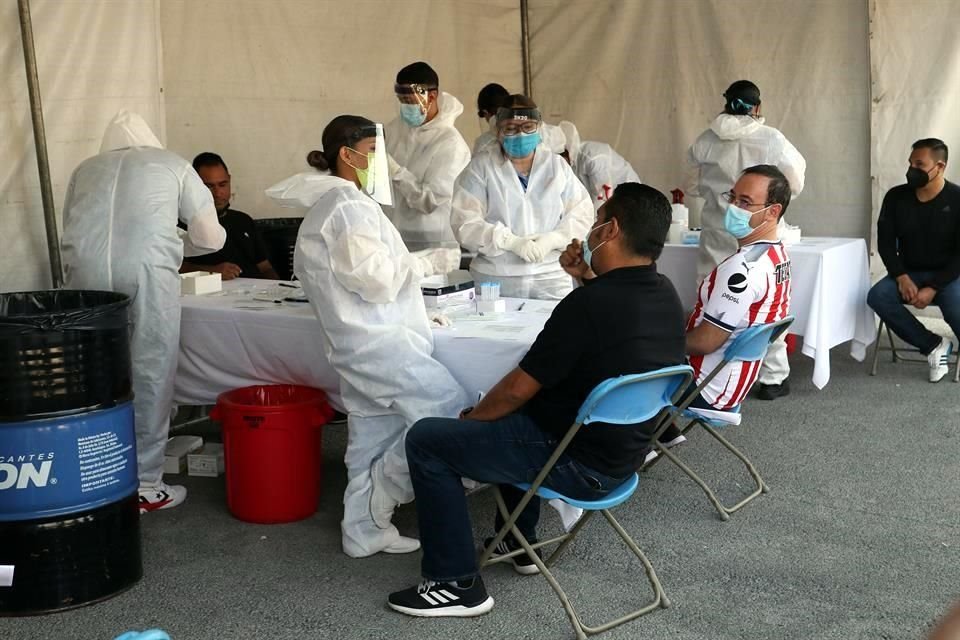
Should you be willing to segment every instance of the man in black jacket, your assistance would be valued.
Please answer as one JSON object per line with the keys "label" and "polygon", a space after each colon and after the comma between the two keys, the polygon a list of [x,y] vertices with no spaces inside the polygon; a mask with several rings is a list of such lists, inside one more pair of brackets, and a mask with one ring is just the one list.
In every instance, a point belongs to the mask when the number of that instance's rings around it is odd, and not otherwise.
{"label": "man in black jacket", "polygon": [[922,309],[932,304],[939,306],[944,318],[956,335],[960,334],[960,187],[945,180],[945,172],[948,160],[948,147],[941,139],[929,138],[914,142],[906,176],[907,183],[890,189],[884,199],[878,221],[878,250],[889,274],[870,289],[867,303],[896,335],[928,356],[930,382],[938,382],[948,371],[948,360],[953,348],[951,341],[928,330],[904,305]]}

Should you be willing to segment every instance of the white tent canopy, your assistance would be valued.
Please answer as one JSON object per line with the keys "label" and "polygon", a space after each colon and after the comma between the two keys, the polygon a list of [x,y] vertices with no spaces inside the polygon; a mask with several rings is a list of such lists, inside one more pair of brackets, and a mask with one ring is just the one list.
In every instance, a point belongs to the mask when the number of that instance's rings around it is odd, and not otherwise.
{"label": "white tent canopy", "polygon": [[[584,138],[612,143],[635,166],[641,178],[666,192],[680,184],[685,148],[722,107],[722,91],[733,79],[750,78],[761,87],[767,121],[782,130],[808,159],[807,187],[789,215],[806,233],[870,237],[880,197],[892,185],[902,182],[911,141],[932,135],[957,144],[960,91],[960,44],[954,36],[954,0],[863,0],[529,0],[533,94],[549,120],[569,119],[577,123]],[[397,69],[414,60],[427,60],[439,71],[442,88],[458,97],[467,107],[458,124],[469,143],[479,132],[474,106],[477,92],[486,82],[499,82],[512,91],[523,91],[518,0],[299,1],[187,0],[32,0],[33,20],[55,199],[59,205],[73,167],[97,151],[105,123],[121,106],[142,113],[170,149],[188,158],[205,149],[223,154],[234,178],[235,205],[257,217],[288,215],[263,199],[263,187],[304,167],[305,153],[318,146],[323,125],[339,113],[355,113],[386,122],[397,112],[391,86]],[[50,280],[16,6],[11,0],[0,6],[0,224],[11,241],[0,259],[0,291],[46,288]]]}

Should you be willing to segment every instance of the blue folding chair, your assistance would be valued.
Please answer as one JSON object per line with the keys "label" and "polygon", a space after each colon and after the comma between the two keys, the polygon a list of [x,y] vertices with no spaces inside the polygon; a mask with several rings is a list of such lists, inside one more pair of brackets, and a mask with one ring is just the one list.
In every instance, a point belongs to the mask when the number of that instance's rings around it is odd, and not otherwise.
{"label": "blue folding chair", "polygon": [[[628,375],[609,379],[598,385],[582,404],[576,419],[532,484],[515,484],[526,492],[513,512],[509,512],[498,487],[494,487],[498,508],[504,520],[504,525],[480,555],[479,566],[505,561],[526,552],[558,596],[570,619],[579,640],[606,631],[659,608],[667,608],[670,604],[651,564],[638,546],[609,511],[629,499],[638,486],[639,478],[635,473],[599,501],[581,501],[566,496],[541,485],[582,426],[595,422],[622,425],[635,425],[659,416],[658,426],[671,415],[672,408],[692,379],[692,367],[679,365],[643,374]],[[655,596],[653,601],[630,613],[595,627],[585,625],[548,567],[555,563],[594,513],[599,511],[643,565]],[[518,516],[535,495],[548,500],[559,499],[586,512],[569,533],[530,545],[515,524]],[[501,555],[494,555],[494,551],[509,532],[520,545],[520,549]],[[546,560],[541,559],[535,550],[554,543],[560,544]]]}
{"label": "blue folding chair", "polygon": [[[659,455],[641,468],[646,471],[663,457],[669,459],[702,488],[724,522],[729,516],[769,489],[750,460],[716,431],[734,423],[719,416],[708,417],[688,408],[690,404],[724,367],[731,362],[755,362],[763,359],[770,344],[781,336],[793,321],[793,316],[772,323],[750,327],[737,336],[725,349],[722,360],[695,389],[687,393],[675,409],[673,417],[661,424],[653,441]],[[721,503],[712,489],[690,468],[673,453],[659,444],[657,438],[672,422],[681,417],[689,421],[681,431],[685,436],[694,426],[699,425],[739,459],[745,466],[755,484],[755,489],[746,497],[729,508]],[[737,405],[727,411],[732,414],[738,414],[741,408]]]}

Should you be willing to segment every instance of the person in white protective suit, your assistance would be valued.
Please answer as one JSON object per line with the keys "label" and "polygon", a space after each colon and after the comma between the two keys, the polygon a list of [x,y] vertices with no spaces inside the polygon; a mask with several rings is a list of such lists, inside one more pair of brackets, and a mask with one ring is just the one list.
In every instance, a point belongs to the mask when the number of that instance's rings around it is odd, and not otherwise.
{"label": "person in white protective suit", "polygon": [[187,489],[163,483],[162,469],[172,410],[180,327],[180,278],[178,273],[186,248],[177,227],[178,219],[188,225],[186,251],[190,256],[211,253],[223,247],[226,235],[218,220],[212,196],[188,161],[165,149],[140,115],[121,110],[107,127],[99,154],[82,162],[73,173],[64,200],[62,249],[66,288],[110,290],[130,296],[132,374],[141,513],[173,507],[184,501]]}
{"label": "person in white protective suit", "polygon": [[473,155],[476,155],[491,145],[497,145],[498,141],[496,120],[497,112],[504,105],[510,96],[509,90],[497,83],[491,83],[484,86],[478,94],[477,101],[478,115],[481,133],[476,139],[472,149]]}
{"label": "person in white protective suit", "polygon": [[394,198],[393,206],[384,209],[410,251],[430,249],[460,255],[460,249],[450,229],[450,204],[455,179],[470,160],[470,149],[455,126],[455,120],[463,113],[463,105],[453,96],[439,90],[439,80],[435,71],[425,62],[416,62],[401,69],[396,76],[395,92],[399,103],[400,115],[386,126],[386,141]]}
{"label": "person in white protective suit", "polygon": [[348,477],[341,528],[343,551],[351,557],[365,557],[379,552],[406,553],[418,550],[419,541],[401,536],[390,520],[397,505],[414,499],[404,449],[406,431],[419,419],[433,414],[455,418],[467,405],[467,395],[444,366],[432,358],[433,336],[419,285],[423,277],[451,270],[455,265],[442,261],[450,255],[442,252],[409,253],[397,231],[374,198],[390,202],[382,128],[363,117],[342,115],[329,122],[322,135],[323,151],[311,151],[307,162],[316,170],[296,175],[266,190],[268,196],[284,205],[310,208],[298,234],[293,266],[320,324],[325,355],[339,375],[341,396],[348,415],[348,443],[345,458]]}
{"label": "person in white protective suit", "polygon": [[596,210],[612,195],[614,189],[620,184],[631,182],[641,183],[640,179],[630,163],[606,143],[590,141],[581,141],[579,133],[575,125],[568,121],[560,121],[559,126],[564,135],[565,147],[561,154],[570,164],[577,176],[587,189]]}
{"label": "person in white protective suit", "polygon": [[559,254],[574,239],[582,238],[593,222],[595,215],[589,195],[566,161],[541,142],[542,121],[536,104],[524,95],[513,95],[508,105],[498,111],[499,148],[478,154],[460,175],[455,186],[451,218],[454,234],[464,247],[478,254],[469,268],[476,282],[497,281],[503,296],[559,300],[572,290],[572,280],[559,265]]}
{"label": "person in white protective suit", "polygon": [[[724,110],[689,148],[687,162],[686,195],[702,198],[700,248],[698,258],[698,278],[702,279],[721,262],[738,250],[737,240],[724,229],[724,214],[727,204],[720,198],[730,190],[743,170],[751,166],[767,164],[776,166],[788,179],[794,198],[803,190],[806,165],[805,159],[780,131],[764,124],[764,119],[760,114],[761,104],[759,87],[747,80],[740,80],[731,84],[724,94]],[[771,345],[763,362],[755,391],[757,398],[770,400],[789,393],[789,367],[784,336]],[[782,218],[780,224],[782,229],[785,222]]]}

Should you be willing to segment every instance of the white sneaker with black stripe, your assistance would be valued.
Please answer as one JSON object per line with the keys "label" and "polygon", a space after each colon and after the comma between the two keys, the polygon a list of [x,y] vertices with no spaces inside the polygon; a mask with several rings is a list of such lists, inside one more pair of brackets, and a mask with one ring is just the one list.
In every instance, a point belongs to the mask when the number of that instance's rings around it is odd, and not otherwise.
{"label": "white sneaker with black stripe", "polygon": [[388,606],[394,610],[407,615],[419,617],[473,617],[485,614],[493,608],[494,600],[487,592],[480,576],[475,576],[468,585],[460,586],[466,581],[452,582],[437,582],[425,580],[416,586],[390,594],[388,598]]}
{"label": "white sneaker with black stripe", "polygon": [[929,381],[933,383],[939,382],[949,371],[949,360],[953,346],[952,341],[946,338],[942,338],[940,344],[927,356],[929,367]]}

